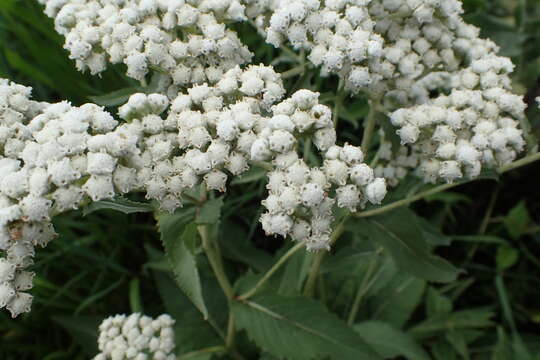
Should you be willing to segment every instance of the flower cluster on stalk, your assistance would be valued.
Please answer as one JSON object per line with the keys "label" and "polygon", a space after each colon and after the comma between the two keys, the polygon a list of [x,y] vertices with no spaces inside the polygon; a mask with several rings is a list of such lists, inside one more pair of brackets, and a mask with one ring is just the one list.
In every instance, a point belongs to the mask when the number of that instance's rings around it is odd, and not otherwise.
{"label": "flower cluster on stalk", "polygon": [[[509,59],[498,56],[497,44],[480,38],[478,29],[463,22],[461,4],[458,0],[111,0],[40,0],[59,33],[65,36],[65,46],[79,70],[98,74],[105,70],[108,63],[123,63],[127,68],[127,75],[144,83],[153,70],[164,74],[158,94],[134,94],[118,111],[120,122],[102,108],[91,103],[76,107],[67,102],[52,104],[31,101],[29,88],[0,80],[0,294],[0,308],[6,307],[14,317],[30,309],[33,272],[28,271],[37,246],[45,246],[55,235],[50,219],[56,214],[120,194],[141,190],[168,212],[181,206],[186,191],[200,184],[210,190],[225,192],[229,178],[244,174],[253,164],[268,168],[267,196],[261,203],[266,210],[259,219],[265,232],[303,242],[308,250],[329,249],[336,207],[353,212],[369,204],[379,204],[386,194],[386,184],[393,186],[411,172],[428,182],[447,181],[478,177],[482,169],[510,163],[526,146],[520,126],[525,107],[521,97],[511,93],[510,75],[514,67]],[[319,93],[304,89],[287,96],[280,75],[270,66],[247,65],[252,55],[228,24],[248,20],[255,24],[268,42],[277,47],[289,45],[308,54],[306,58],[326,76],[337,75],[348,93],[369,98],[373,110],[384,115],[377,118],[377,149],[373,158],[351,143],[338,144],[335,125],[330,108],[319,101]]]}

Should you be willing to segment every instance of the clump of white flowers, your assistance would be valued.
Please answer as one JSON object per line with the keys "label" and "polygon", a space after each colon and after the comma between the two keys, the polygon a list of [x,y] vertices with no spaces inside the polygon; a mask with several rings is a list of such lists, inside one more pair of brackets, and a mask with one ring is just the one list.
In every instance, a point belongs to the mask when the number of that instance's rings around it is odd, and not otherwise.
{"label": "clump of white flowers", "polygon": [[[268,211],[261,216],[262,227],[268,235],[291,236],[293,240],[305,242],[307,250],[329,249],[333,217],[333,207],[336,202],[338,207],[348,209],[353,212],[365,206],[368,201],[373,204],[379,204],[386,194],[385,179],[375,178],[373,170],[367,165],[363,163],[364,155],[361,148],[347,144],[341,147],[336,145],[336,135],[330,109],[318,103],[319,94],[306,90],[300,90],[284,101],[272,107],[273,116],[265,121],[256,141],[252,144],[251,155],[253,160],[267,161],[271,160],[276,168],[268,174],[269,181],[267,187],[270,195],[262,202]],[[305,159],[299,158],[296,148],[298,139],[303,139],[306,147],[306,141],[312,141],[324,158],[322,167],[309,167]]]}
{"label": "clump of white flowers", "polygon": [[175,337],[173,327],[176,321],[167,314],[164,314],[154,319],[148,316],[138,313],[127,315],[118,315],[109,317],[102,322],[99,327],[98,345],[100,353],[93,358],[93,360],[121,360],[125,359],[142,360],[174,360]]}
{"label": "clump of white flowers", "polygon": [[251,58],[251,53],[240,41],[234,32],[226,28],[226,22],[245,20],[244,7],[236,0],[203,1],[123,0],[109,1],[105,0],[38,0],[46,6],[45,13],[55,19],[55,29],[66,38],[64,47],[70,52],[70,58],[75,60],[78,70],[88,70],[93,74],[97,74],[105,70],[107,63],[124,63],[127,67],[127,75],[138,80],[143,80],[152,66],[162,69],[171,77],[175,85],[186,86],[194,83],[217,82],[225,72],[238,64],[247,63]]}
{"label": "clump of white flowers", "polygon": [[[143,189],[147,198],[156,200],[163,210],[172,212],[182,204],[182,193],[202,183],[209,190],[225,191],[228,178],[245,172],[252,162],[263,162],[274,169],[269,174],[269,197],[262,202],[269,211],[260,218],[266,233],[288,236],[305,243],[309,250],[328,248],[335,197],[338,206],[354,211],[369,202],[380,203],[386,193],[385,180],[374,177],[371,169],[363,163],[363,153],[359,148],[346,144],[342,147],[336,146],[336,134],[329,108],[318,103],[319,94],[306,90],[299,90],[289,98],[280,102],[285,93],[280,77],[272,68],[261,65],[230,69],[216,85],[197,85],[178,95],[170,105],[167,96],[159,94],[134,94],[119,110],[120,117],[126,121],[121,124],[101,108],[90,103],[76,108],[66,102],[54,104],[40,104],[29,100],[30,89],[2,82],[0,93],[6,102],[0,122],[0,129],[4,134],[0,149],[0,250],[6,251],[6,257],[0,259],[0,306],[8,308],[14,317],[30,308],[31,296],[21,291],[30,289],[33,274],[25,270],[32,262],[35,246],[45,246],[55,235],[50,222],[52,216],[89,202],[112,198],[117,195]],[[299,142],[311,141],[326,160],[321,168],[310,167],[297,154]]]}
{"label": "clump of white flowers", "polygon": [[[214,87],[206,84],[193,87],[173,100],[167,117],[163,119],[150,111],[149,101],[160,96],[136,94],[120,110],[120,115],[131,122],[124,127],[140,132],[141,165],[138,180],[144,184],[148,198],[158,200],[164,210],[172,211],[181,205],[183,191],[202,183],[210,190],[225,191],[228,178],[246,172],[252,162],[264,162],[275,167],[269,174],[269,197],[261,202],[269,211],[261,216],[262,227],[268,235],[292,236],[293,240],[304,241],[309,250],[328,248],[334,201],[329,192],[335,193],[338,206],[354,211],[369,202],[379,204],[386,194],[385,180],[374,178],[372,169],[363,163],[363,152],[358,148],[347,144],[342,147],[336,146],[336,135],[330,109],[318,103],[319,94],[306,90],[297,91],[289,99],[279,102],[285,92],[279,76],[268,66],[251,66],[243,71],[239,68],[231,69]],[[298,143],[309,139],[326,158],[321,168],[310,168],[298,154]],[[302,227],[306,235],[300,232]]]}
{"label": "clump of white flowers", "polygon": [[[120,123],[100,107],[90,103],[76,108],[67,102],[51,104],[30,101],[30,89],[0,79],[0,268],[0,308],[6,307],[14,317],[30,309],[33,272],[29,272],[36,246],[44,246],[55,236],[50,217],[92,201],[112,198],[116,195],[140,190],[170,213],[181,206],[185,191],[198,185],[225,193],[229,177],[241,175],[254,163],[268,169],[268,197],[261,202],[267,211],[260,218],[264,232],[303,242],[308,250],[329,249],[335,208],[342,208],[354,212],[370,203],[379,204],[386,194],[386,184],[394,186],[411,171],[430,182],[477,177],[484,167],[493,167],[512,162],[525,145],[519,125],[525,107],[521,97],[510,93],[511,60],[497,56],[498,47],[492,41],[480,39],[478,29],[463,22],[461,4],[458,0],[110,0],[39,0],[55,23],[56,30],[66,37],[65,46],[78,68],[96,74],[105,70],[108,62],[126,64],[128,76],[144,82],[151,70],[165,74],[158,94],[134,94],[119,110]],[[287,99],[281,78],[271,66],[238,66],[251,60],[251,54],[227,24],[251,19],[275,47],[287,44],[307,52],[310,62],[321,67],[323,75],[338,74],[345,91],[367,95],[374,112],[382,112],[396,129],[402,147],[393,149],[390,135],[379,128],[379,148],[372,162],[374,169],[364,163],[364,151],[350,144],[336,145],[337,136],[330,108],[319,103],[319,93],[299,89]],[[166,317],[155,320],[137,314],[112,318],[102,323],[99,358],[168,359],[174,345],[169,335],[173,320]]]}
{"label": "clump of white flowers", "polygon": [[[285,94],[279,77],[270,67],[258,66],[251,66],[243,71],[237,67],[228,71],[216,85],[210,86],[206,84],[194,86],[175,98],[165,119],[158,115],[169,105],[166,96],[155,94],[150,95],[138,94],[132,95],[127,103],[119,109],[120,116],[130,121],[123,127],[131,134],[136,134],[138,141],[137,145],[140,150],[138,180],[145,188],[147,198],[158,200],[164,210],[173,211],[181,205],[182,195],[186,190],[202,183],[210,190],[225,191],[228,177],[241,174],[248,169],[252,145],[257,138],[255,128],[265,121],[262,113]],[[156,110],[156,106],[151,104],[157,102],[161,105]]]}
{"label": "clump of white flowers", "polygon": [[483,166],[492,167],[513,161],[524,146],[523,136],[518,127],[525,107],[521,97],[511,94],[509,74],[514,70],[510,59],[497,56],[498,47],[491,41],[479,38],[479,29],[464,23],[461,17],[462,10],[460,1],[416,0],[354,1],[350,0],[324,1],[314,0],[272,1],[246,1],[246,12],[265,33],[267,41],[276,46],[288,41],[293,47],[309,50],[308,58],[314,65],[322,67],[323,74],[335,73],[344,81],[345,87],[354,92],[364,92],[379,111],[387,112],[406,150],[383,158],[378,170],[394,185],[410,169],[420,165],[419,175],[431,183],[440,179],[450,182],[465,177],[473,178],[479,175]]}
{"label": "clump of white flowers", "polygon": [[14,317],[23,312],[29,311],[32,297],[23,291],[31,289],[33,273],[24,270],[31,264],[37,246],[45,246],[56,235],[50,222],[52,216],[67,210],[75,209],[87,200],[98,200],[111,198],[118,192],[130,191],[137,180],[132,178],[129,186],[121,182],[124,172],[131,173],[130,162],[139,150],[125,136],[112,132],[118,123],[112,116],[96,105],[90,104],[75,108],[66,102],[54,104],[37,103],[29,99],[30,89],[1,80],[0,86],[0,99],[3,103],[0,118],[0,131],[3,135],[0,141],[0,250],[5,252],[5,257],[0,257],[0,307],[6,307]]}
{"label": "clump of white flowers", "polygon": [[[367,7],[371,0],[356,1],[352,0],[328,1],[308,0],[293,0],[273,2],[247,1],[248,14],[255,17],[255,23],[264,30],[267,42],[277,47],[281,46],[284,42],[288,42],[296,49],[304,49],[309,51],[308,59],[316,66],[321,66],[323,74],[337,73],[346,80],[346,86],[355,92],[369,87],[377,73],[370,69],[369,63],[380,63],[383,52],[384,39],[374,31],[375,24]],[[265,6],[271,8],[271,11],[264,11]]]}

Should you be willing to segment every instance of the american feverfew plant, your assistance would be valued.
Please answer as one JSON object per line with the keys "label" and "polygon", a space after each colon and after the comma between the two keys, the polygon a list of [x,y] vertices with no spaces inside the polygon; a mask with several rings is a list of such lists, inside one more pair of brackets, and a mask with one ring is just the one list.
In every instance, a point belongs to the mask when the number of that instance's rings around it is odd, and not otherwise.
{"label": "american feverfew plant", "polygon": [[[423,336],[402,329],[414,310],[388,326],[379,312],[372,317],[359,307],[371,291],[392,306],[401,284],[418,283],[420,296],[428,282],[453,284],[462,271],[434,253],[435,248],[451,242],[406,206],[469,181],[507,172],[540,159],[530,138],[524,98],[512,90],[511,75],[515,67],[494,42],[480,37],[480,30],[464,21],[461,1],[447,0],[38,0],[78,70],[95,76],[116,70],[131,86],[115,92],[115,100],[76,105],[68,101],[39,102],[30,88],[0,79],[0,305],[14,318],[33,309],[33,277],[43,280],[48,274],[35,274],[37,253],[57,237],[52,221],[75,209],[88,213],[103,209],[153,214],[163,245],[160,250],[146,244],[150,260],[144,271],[172,273],[174,291],[188,301],[180,311],[174,308],[176,297],[163,295],[172,279],[156,275],[156,284],[168,308],[159,310],[152,298],[151,316],[143,315],[138,282],[130,290],[131,315],[114,315],[100,322],[95,359],[182,359],[220,356],[238,359],[379,359],[390,358],[431,359],[428,351],[417,343]],[[347,287],[348,277],[334,270],[348,266],[365,274],[357,290]],[[443,296],[430,286],[430,312],[448,308]],[[248,28],[268,57],[258,64],[264,57],[245,43]],[[257,232],[267,237],[268,251],[259,250],[252,239]],[[230,225],[233,216],[241,217],[247,232]],[[205,324],[191,325],[186,319],[190,310]],[[213,335],[197,342],[197,325]],[[457,347],[466,340],[448,337],[450,344]],[[364,112],[350,112],[356,104],[364,104]],[[473,323],[483,328],[490,314]],[[396,349],[381,345],[396,339]],[[345,116],[353,126],[352,132],[342,121]],[[267,253],[277,251],[273,262]]]}

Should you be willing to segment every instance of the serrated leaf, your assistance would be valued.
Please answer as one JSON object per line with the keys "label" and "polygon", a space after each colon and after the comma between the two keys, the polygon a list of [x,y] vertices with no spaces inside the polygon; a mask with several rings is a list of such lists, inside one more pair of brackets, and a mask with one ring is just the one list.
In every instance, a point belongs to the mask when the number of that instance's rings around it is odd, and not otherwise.
{"label": "serrated leaf", "polygon": [[83,210],[83,216],[85,216],[96,211],[105,209],[118,211],[126,214],[146,212],[150,212],[154,211],[154,207],[150,204],[137,202],[133,201],[123,198],[117,198],[113,200],[105,200],[93,202],[87,206]]}
{"label": "serrated leaf", "polygon": [[517,239],[523,235],[527,229],[530,222],[530,217],[524,201],[520,201],[515,207],[511,209],[504,219],[504,223],[508,232],[513,239]]}
{"label": "serrated leaf", "polygon": [[232,309],[239,328],[244,329],[252,340],[261,348],[279,358],[284,358],[296,360],[307,360],[325,358],[345,360],[357,360],[382,359],[365,341],[344,322],[326,310],[323,305],[310,299],[297,297],[289,298],[273,295],[257,295],[250,301],[232,303]]}
{"label": "serrated leaf", "polygon": [[368,344],[374,348],[381,357],[385,358],[394,358],[402,356],[410,360],[430,360],[430,357],[412,337],[384,322],[376,321],[368,321],[354,325],[354,329]]}
{"label": "serrated leaf", "polygon": [[456,279],[459,272],[455,267],[445,260],[430,253],[430,249],[427,244],[417,220],[416,215],[409,210],[405,209],[399,209],[377,216],[368,219],[356,220],[353,225],[355,230],[365,235],[378,244],[382,245],[391,255],[400,269],[425,280],[440,282],[450,282]]}
{"label": "serrated leaf", "polygon": [[213,330],[209,321],[203,319],[200,312],[179,288],[171,277],[164,273],[159,271],[153,271],[154,275],[155,283],[159,291],[162,302],[167,313],[171,315],[176,321],[174,328],[176,343],[176,349],[177,353],[184,353],[189,352],[210,346],[220,345],[222,341]]}
{"label": "serrated leaf", "polygon": [[177,283],[186,295],[202,313],[207,319],[208,313],[202,294],[201,284],[194,253],[191,252],[186,244],[187,242],[191,242],[198,236],[197,225],[193,223],[186,226],[180,238],[172,243],[165,243],[166,255],[171,265]]}
{"label": "serrated leaf", "polygon": [[185,243],[193,241],[193,238],[198,236],[197,228],[197,224],[188,222],[192,219],[189,215],[187,217],[184,210],[173,214],[162,214],[158,219],[158,227],[161,234],[161,240],[164,246],[166,252],[166,256],[171,266],[177,284],[185,294],[201,312],[206,319],[208,312],[203,298],[200,278],[194,252],[193,254]]}
{"label": "serrated leaf", "polygon": [[219,221],[221,214],[221,209],[223,205],[223,198],[219,198],[206,201],[200,209],[199,213],[196,219],[196,224],[205,224],[210,225],[215,224]]}

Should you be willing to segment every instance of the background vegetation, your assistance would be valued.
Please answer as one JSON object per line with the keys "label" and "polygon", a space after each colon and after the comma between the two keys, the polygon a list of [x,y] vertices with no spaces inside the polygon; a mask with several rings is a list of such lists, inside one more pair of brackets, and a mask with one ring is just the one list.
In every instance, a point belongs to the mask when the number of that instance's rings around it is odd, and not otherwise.
{"label": "background vegetation", "polygon": [[[332,312],[355,324],[355,330],[387,358],[451,360],[456,359],[540,359],[540,195],[538,178],[540,167],[539,163],[505,174],[499,178],[476,181],[429,197],[400,212],[399,217],[416,223],[428,243],[437,247],[436,253],[463,271],[455,282],[438,285],[399,271],[374,243],[367,242],[359,226],[349,230],[323,263],[315,297]],[[107,210],[70,212],[54,220],[60,237],[36,255],[33,312],[12,320],[6,312],[0,312],[0,359],[87,359],[96,353],[97,324],[111,314],[141,311],[151,315],[167,312],[177,319],[177,337],[179,354],[221,344],[214,327],[222,328],[226,325],[225,300],[204,256],[197,256],[210,320],[205,322],[199,312],[175,285],[169,263],[164,259],[163,249],[152,213],[140,212],[128,214]],[[1,0],[0,5],[0,76],[33,87],[35,98],[45,101],[71,100],[75,105],[93,100],[113,108],[122,96],[136,90],[137,84],[123,75],[123,69],[112,67],[99,78],[77,72],[62,47],[63,39],[54,32],[52,22],[44,16],[34,0]],[[482,28],[483,36],[490,37],[501,46],[501,54],[512,57],[517,67],[514,79],[515,90],[526,96],[531,133],[529,151],[537,146],[535,136],[540,135],[540,112],[534,100],[540,93],[540,2],[533,0],[465,0],[466,19]],[[250,284],[292,246],[287,242],[265,237],[257,222],[263,190],[262,173],[253,172],[232,186],[221,209],[219,240],[229,273],[235,278],[250,271],[235,284],[240,290]],[[292,296],[299,292],[309,254],[297,253],[269,284],[281,297]],[[361,122],[367,111],[367,102],[360,99],[344,99],[339,115],[342,140],[360,143]],[[288,79],[290,92],[303,85],[319,91],[332,105],[336,79],[322,79],[313,71],[305,75]],[[253,30],[244,26],[239,29],[245,41],[257,55],[255,62],[269,63],[281,53],[263,44]],[[237,347],[246,359],[275,359],[270,353],[259,355],[252,341],[243,332],[236,339]],[[217,352],[183,357],[193,359],[228,358]],[[396,190],[402,195],[411,190],[409,183]],[[278,70],[287,71],[288,63],[277,63]]]}

